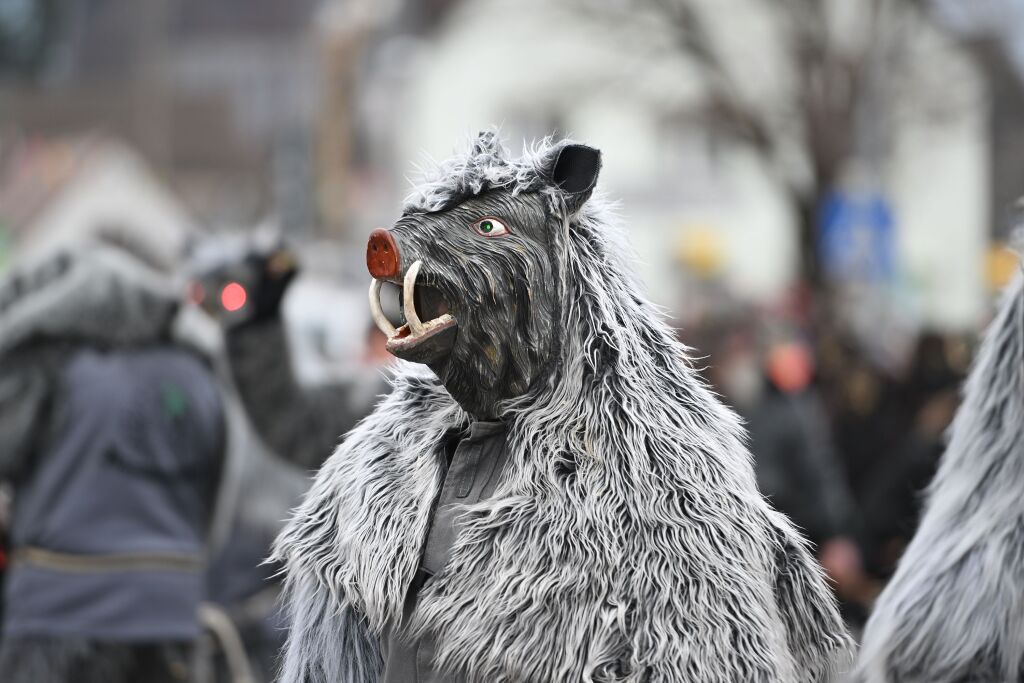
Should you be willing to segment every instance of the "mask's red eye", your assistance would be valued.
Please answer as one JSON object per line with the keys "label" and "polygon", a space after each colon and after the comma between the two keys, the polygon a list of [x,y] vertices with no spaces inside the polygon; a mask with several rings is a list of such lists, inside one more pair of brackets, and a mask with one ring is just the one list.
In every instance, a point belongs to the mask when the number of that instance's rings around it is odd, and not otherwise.
{"label": "mask's red eye", "polygon": [[486,217],[474,222],[473,227],[477,233],[486,237],[495,237],[508,234],[509,232],[505,224],[496,218],[492,217]]}
{"label": "mask's red eye", "polygon": [[231,312],[241,309],[246,303],[247,295],[245,288],[237,282],[231,282],[223,287],[220,298],[222,306],[228,311]]}

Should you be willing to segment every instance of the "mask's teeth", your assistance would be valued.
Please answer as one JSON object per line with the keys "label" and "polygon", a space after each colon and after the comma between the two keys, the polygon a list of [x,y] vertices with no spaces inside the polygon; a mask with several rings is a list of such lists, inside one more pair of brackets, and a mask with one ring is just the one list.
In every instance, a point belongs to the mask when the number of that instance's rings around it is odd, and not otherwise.
{"label": "mask's teeth", "polygon": [[383,281],[376,279],[372,279],[369,291],[369,301],[371,314],[374,321],[377,326],[386,337],[391,338],[395,335],[396,329],[387,318],[383,312],[380,301],[380,292]]}
{"label": "mask's teeth", "polygon": [[418,260],[410,266],[405,276],[403,284],[403,305],[405,317],[412,336],[418,335],[423,330],[423,324],[419,318],[415,308],[414,300],[416,279],[421,266],[422,262]]}

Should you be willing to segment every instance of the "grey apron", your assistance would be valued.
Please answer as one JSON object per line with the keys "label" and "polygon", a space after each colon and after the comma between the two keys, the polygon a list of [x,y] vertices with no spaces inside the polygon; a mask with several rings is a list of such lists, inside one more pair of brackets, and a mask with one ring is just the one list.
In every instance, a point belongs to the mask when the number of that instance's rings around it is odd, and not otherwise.
{"label": "grey apron", "polygon": [[[507,461],[506,428],[502,422],[477,422],[472,424],[469,436],[460,440],[452,455],[429,528],[419,570],[406,598],[404,620],[405,623],[415,610],[418,593],[447,563],[459,531],[456,519],[462,506],[478,503],[492,496]],[[437,637],[429,632],[415,641],[407,638],[401,623],[389,629],[382,641],[385,666],[383,683],[437,683],[461,680],[436,670],[433,663]]]}

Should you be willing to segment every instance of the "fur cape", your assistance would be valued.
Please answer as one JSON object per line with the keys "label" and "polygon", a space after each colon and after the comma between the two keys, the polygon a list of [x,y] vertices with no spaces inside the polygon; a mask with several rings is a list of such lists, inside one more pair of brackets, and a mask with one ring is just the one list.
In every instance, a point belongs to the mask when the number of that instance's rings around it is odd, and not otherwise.
{"label": "fur cape", "polygon": [[[598,197],[570,212],[554,192],[547,194],[535,171],[551,143],[547,142],[511,162],[483,146],[445,164],[413,199],[427,209],[445,197],[473,195],[486,188],[544,192],[560,222],[555,270],[561,292],[559,352],[547,381],[504,407],[502,418],[508,425],[509,463],[493,498],[463,510],[465,523],[446,568],[422,589],[409,629],[415,633],[429,629],[438,636],[436,662],[440,668],[469,681],[698,681],[703,683],[824,681],[847,664],[850,642],[822,574],[797,531],[759,495],[739,421],[699,380],[682,346],[627,273],[611,235],[611,214]],[[400,364],[391,394],[338,446],[276,545],[276,557],[286,562],[292,624],[281,680],[291,683],[378,681],[382,664],[378,637],[400,619],[442,479],[442,439],[468,426],[468,417],[428,369]]]}
{"label": "fur cape", "polygon": [[894,576],[879,599],[867,625],[856,678],[867,683],[953,683],[1016,681],[1024,679],[1024,504],[1024,324],[1024,277],[1019,273],[1005,293],[1001,308],[989,327],[965,388],[964,400],[952,424],[950,441],[929,491],[926,509],[919,527]]}

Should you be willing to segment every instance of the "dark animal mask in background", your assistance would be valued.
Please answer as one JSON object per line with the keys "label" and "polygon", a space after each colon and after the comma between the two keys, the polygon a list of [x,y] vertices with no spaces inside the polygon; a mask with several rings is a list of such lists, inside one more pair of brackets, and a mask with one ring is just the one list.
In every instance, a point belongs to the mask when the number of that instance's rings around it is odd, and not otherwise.
{"label": "dark animal mask in background", "polygon": [[[497,418],[502,401],[521,396],[550,375],[557,353],[561,331],[557,329],[561,292],[556,254],[560,231],[590,196],[600,171],[600,153],[593,148],[568,142],[553,146],[536,164],[505,160],[494,132],[478,135],[469,156],[461,160],[448,185],[433,188],[428,201],[409,206],[391,229],[372,232],[367,249],[367,266],[374,279],[370,289],[370,304],[376,323],[388,337],[387,349],[398,358],[427,364],[466,411],[480,419]],[[380,302],[381,289],[388,286],[400,288],[404,323],[396,326],[384,315]]]}

